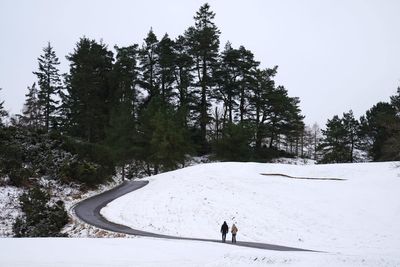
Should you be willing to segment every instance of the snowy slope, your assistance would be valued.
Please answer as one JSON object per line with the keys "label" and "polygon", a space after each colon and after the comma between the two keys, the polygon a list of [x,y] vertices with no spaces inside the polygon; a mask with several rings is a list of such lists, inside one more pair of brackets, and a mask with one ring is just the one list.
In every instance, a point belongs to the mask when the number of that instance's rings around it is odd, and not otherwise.
{"label": "snowy slope", "polygon": [[[100,186],[96,189],[84,192],[80,191],[78,186],[73,184],[67,185],[61,184],[57,181],[42,176],[38,181],[39,184],[48,189],[52,198],[52,202],[60,199],[64,202],[66,210],[70,213],[70,223],[65,226],[62,232],[66,233],[71,237],[95,237],[114,236],[119,237],[122,235],[105,231],[84,223],[79,220],[74,216],[72,208],[75,204],[91,196],[99,194],[104,191],[108,190],[118,185],[121,180],[120,176],[114,176],[112,180],[108,183]],[[19,217],[22,213],[20,206],[19,198],[26,190],[26,189],[10,186],[0,186],[0,238],[5,237],[11,237],[15,235],[12,231],[12,227],[17,217]]]}
{"label": "snowy slope", "polygon": [[[139,190],[126,195],[110,203],[100,212],[109,220],[138,229],[159,233],[190,237],[219,238],[219,228],[224,219],[230,226],[234,221],[239,228],[238,239],[243,240],[270,243],[354,255],[361,257],[372,256],[398,260],[400,256],[400,190],[400,168],[396,168],[397,163],[371,163],[298,166],[280,164],[240,163],[213,163],[194,166],[150,177],[150,184]],[[263,176],[269,173],[314,178],[330,177],[348,179],[343,181],[333,180],[316,180],[292,179],[280,176]]]}
{"label": "snowy slope", "polygon": [[96,267],[100,266],[115,267],[160,267],[190,267],[195,266],[199,267],[234,266],[240,267],[251,266],[268,266],[327,267],[388,266],[392,267],[399,266],[400,260],[389,259],[385,257],[374,257],[367,255],[361,258],[353,255],[347,255],[305,252],[280,252],[246,248],[215,243],[185,241],[167,240],[147,238],[134,238],[128,239],[120,238],[108,239],[92,238],[88,239],[80,238],[72,238],[66,239],[54,238],[16,239],[4,238],[0,240],[0,267],[19,267],[23,266],[36,267]]}

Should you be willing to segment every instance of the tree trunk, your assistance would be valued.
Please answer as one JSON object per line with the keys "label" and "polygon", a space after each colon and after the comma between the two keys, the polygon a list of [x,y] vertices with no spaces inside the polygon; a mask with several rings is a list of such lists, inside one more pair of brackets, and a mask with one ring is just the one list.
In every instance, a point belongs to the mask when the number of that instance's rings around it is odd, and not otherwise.
{"label": "tree trunk", "polygon": [[146,163],[146,171],[148,176],[151,176],[152,175],[150,167],[150,164],[148,163]]}
{"label": "tree trunk", "polygon": [[255,147],[256,151],[260,151],[261,147],[261,138],[262,140],[261,134],[261,130],[260,113],[260,109],[258,105],[256,108],[256,138]]}
{"label": "tree trunk", "polygon": [[203,68],[202,79],[201,86],[202,84],[201,93],[201,104],[200,125],[200,129],[202,144],[202,153],[206,153],[207,149],[206,138],[207,115],[207,102],[206,95],[207,83],[206,85],[207,79],[207,65],[205,57],[203,57]]}
{"label": "tree trunk", "polygon": [[232,118],[232,95],[230,94],[228,95],[228,99],[229,115],[229,123],[232,123],[233,119]]}
{"label": "tree trunk", "polygon": [[218,141],[219,137],[219,116],[218,107],[215,107],[215,113],[216,129],[216,141]]}
{"label": "tree trunk", "polygon": [[350,157],[350,161],[352,164],[354,160],[353,156],[354,146],[354,138],[355,137],[351,136],[351,142]]}
{"label": "tree trunk", "polygon": [[315,131],[314,134],[314,160],[317,160],[317,131]]}
{"label": "tree trunk", "polygon": [[154,175],[157,175],[159,172],[159,166],[160,165],[156,164],[154,166]]}
{"label": "tree trunk", "polygon": [[245,98],[244,93],[244,89],[242,86],[241,90],[240,105],[240,122],[242,123],[244,119],[244,115],[245,109],[244,111]]}
{"label": "tree trunk", "polygon": [[274,139],[274,134],[271,134],[270,138],[269,147],[272,148]]}
{"label": "tree trunk", "polygon": [[125,180],[125,164],[123,164],[122,167],[122,182],[126,181]]}

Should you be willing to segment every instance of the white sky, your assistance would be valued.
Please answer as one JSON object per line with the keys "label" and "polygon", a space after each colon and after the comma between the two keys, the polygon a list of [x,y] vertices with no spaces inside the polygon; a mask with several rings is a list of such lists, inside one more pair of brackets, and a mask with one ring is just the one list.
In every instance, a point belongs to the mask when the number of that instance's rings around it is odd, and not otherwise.
{"label": "white sky", "polygon": [[[279,66],[276,81],[288,88],[290,96],[299,96],[306,124],[318,123],[324,125],[327,119],[352,109],[358,117],[378,101],[388,101],[390,95],[394,95],[400,83],[400,1],[396,0],[274,0],[209,0],[211,7],[216,14],[216,23],[221,31],[221,49],[227,40],[231,41],[235,47],[242,45],[253,51],[257,60],[261,61],[263,67]],[[4,99],[6,108],[13,113],[20,112],[25,97],[26,87],[36,81],[32,71],[37,70],[37,58],[42,52],[42,48],[50,41],[62,63],[61,70],[66,73],[68,67],[65,55],[73,51],[77,41],[84,35],[90,38],[101,39],[111,48],[115,45],[122,46],[137,43],[141,44],[151,26],[159,38],[166,32],[172,37],[176,37],[193,24],[193,15],[205,1],[195,0],[142,1],[58,0],[0,0],[0,88],[0,99]]]}

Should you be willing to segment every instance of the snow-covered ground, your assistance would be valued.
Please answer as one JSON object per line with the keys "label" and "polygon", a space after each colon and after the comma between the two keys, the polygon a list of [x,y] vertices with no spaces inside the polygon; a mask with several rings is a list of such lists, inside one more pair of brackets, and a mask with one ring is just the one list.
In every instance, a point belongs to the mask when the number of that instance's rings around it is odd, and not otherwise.
{"label": "snow-covered ground", "polygon": [[[249,163],[213,163],[194,166],[150,177],[150,184],[139,190],[126,195],[112,202],[100,212],[107,218],[117,223],[124,224],[136,229],[165,234],[190,237],[213,238],[218,239],[220,224],[225,220],[231,225],[234,221],[239,228],[238,239],[243,240],[270,243],[326,251],[352,257],[355,266],[357,261],[370,266],[390,265],[388,266],[400,266],[400,181],[398,163],[369,163],[295,166],[297,165]],[[264,252],[256,250],[255,254],[272,255],[294,255],[283,258],[292,260],[298,257],[320,258],[329,256],[315,256],[315,254]],[[278,174],[314,178],[341,178],[346,180],[316,180],[293,179],[280,176],[265,176],[261,174]]]}
{"label": "snow-covered ground", "polygon": [[23,191],[22,189],[12,186],[1,186],[0,189],[0,237],[5,237],[13,235],[12,230],[12,226],[16,218],[20,215],[21,211],[20,209],[19,198]]}
{"label": "snow-covered ground", "polygon": [[[70,221],[61,232],[67,233],[69,237],[120,237],[126,235],[106,231],[87,224],[77,219],[73,213],[73,206],[77,203],[91,196],[101,193],[114,187],[121,183],[121,176],[114,176],[111,181],[106,184],[102,185],[95,189],[84,192],[80,191],[78,185],[65,185],[61,184],[55,180],[42,177],[38,180],[39,184],[48,189],[53,202],[59,199],[63,201],[70,216]],[[19,198],[26,190],[26,189],[10,186],[0,186],[0,237],[13,237],[12,227],[16,218],[20,216],[22,212],[20,208]]]}
{"label": "snow-covered ground", "polygon": [[119,267],[142,267],[159,266],[168,267],[215,266],[289,266],[312,267],[322,266],[327,267],[388,266],[399,266],[400,261],[383,257],[376,257],[368,255],[361,257],[349,255],[326,253],[298,252],[281,252],[239,247],[225,244],[187,241],[166,240],[147,238],[136,238],[126,239],[122,238],[106,239],[93,238],[89,239],[79,238],[62,239],[62,238],[13,239],[2,238],[0,242],[0,266],[9,267],[19,267],[23,266],[36,267],[92,267],[96,266]]}
{"label": "snow-covered ground", "polygon": [[[165,234],[218,239],[220,225],[224,219],[231,225],[234,221],[239,228],[238,239],[326,251],[329,253],[301,252],[282,252],[240,247],[216,243],[145,238],[48,238],[24,239],[0,238],[0,266],[14,267],[25,266],[35,267],[54,266],[107,266],[111,267],[142,266],[297,266],[305,267],[314,266],[400,266],[400,177],[399,163],[372,163],[299,166],[308,162],[284,161],[296,165],[247,163],[214,163],[198,165],[159,175],[149,178],[150,184],[111,203],[101,211],[108,219],[138,229]],[[12,208],[22,190],[6,187],[0,189],[0,198],[9,200],[0,204],[1,217],[10,220],[20,213]],[[106,232],[75,221],[64,230],[73,236],[114,236]],[[53,193],[64,199],[68,208],[81,199],[106,189],[111,185],[81,195],[73,189],[57,187]],[[299,177],[320,178],[341,178],[347,180],[317,180],[293,179],[281,176],[267,176],[261,174],[282,174]]]}

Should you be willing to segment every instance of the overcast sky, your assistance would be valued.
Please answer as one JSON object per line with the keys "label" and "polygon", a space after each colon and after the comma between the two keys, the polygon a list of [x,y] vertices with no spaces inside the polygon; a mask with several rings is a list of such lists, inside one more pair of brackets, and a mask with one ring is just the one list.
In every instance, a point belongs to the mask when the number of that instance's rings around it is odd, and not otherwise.
{"label": "overcast sky", "polygon": [[[307,1],[295,0],[248,0],[244,1],[226,0],[211,0],[207,1],[216,15],[215,21],[221,32],[221,48],[229,39],[235,47],[243,45],[252,51],[262,67],[279,66],[276,81],[287,88],[290,95],[300,97],[302,110],[307,124],[317,122],[323,126],[328,118],[352,109],[357,117],[379,101],[388,101],[400,84],[400,0],[311,0]],[[50,41],[60,59],[62,72],[68,71],[68,63],[64,56],[73,51],[77,41],[84,35],[98,40],[102,39],[111,48],[115,45],[122,46],[137,43],[141,44],[150,28],[160,37],[166,32],[172,37],[182,34],[193,22],[193,15],[205,1],[195,0],[142,1],[58,0],[0,0],[0,88],[0,99],[5,100],[5,107],[13,113],[20,113],[28,86],[36,81],[32,71],[37,70],[37,58],[42,52],[42,48]]]}

